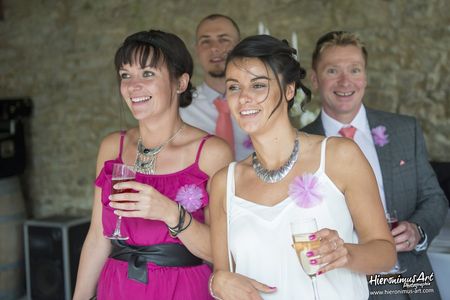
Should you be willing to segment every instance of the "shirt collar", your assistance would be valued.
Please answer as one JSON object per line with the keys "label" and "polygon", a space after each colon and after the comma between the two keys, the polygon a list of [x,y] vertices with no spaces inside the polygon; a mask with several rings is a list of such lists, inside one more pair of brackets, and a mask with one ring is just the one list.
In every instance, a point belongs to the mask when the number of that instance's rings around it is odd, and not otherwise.
{"label": "shirt collar", "polygon": [[361,131],[365,133],[370,131],[370,130],[366,115],[366,110],[363,104],[360,108],[354,119],[348,124],[341,123],[330,116],[322,109],[321,112],[321,120],[324,127],[325,132],[326,136],[340,136],[339,131],[342,127],[351,125]]}
{"label": "shirt collar", "polygon": [[199,95],[203,95],[205,100],[211,101],[211,102],[217,98],[217,97],[222,96],[223,98],[223,95],[219,93],[215,90],[210,87],[204,82],[199,86],[197,88],[197,92]]}

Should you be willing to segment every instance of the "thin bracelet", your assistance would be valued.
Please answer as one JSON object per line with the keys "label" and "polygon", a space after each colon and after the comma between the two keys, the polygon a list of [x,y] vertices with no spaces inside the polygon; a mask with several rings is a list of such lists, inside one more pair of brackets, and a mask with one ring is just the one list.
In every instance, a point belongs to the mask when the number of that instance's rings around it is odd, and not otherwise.
{"label": "thin bracelet", "polygon": [[190,218],[188,224],[184,227],[179,230],[177,234],[177,235],[179,234],[188,228],[191,224],[193,218],[191,213],[189,212],[186,213],[188,214]]}
{"label": "thin bracelet", "polygon": [[[179,215],[179,220],[177,225],[173,227],[171,227],[167,225],[169,232],[170,236],[173,238],[177,238],[177,235],[188,228],[190,225],[192,221],[192,217],[191,213],[187,212],[185,208],[178,203]],[[188,223],[187,225],[183,227],[185,220],[186,213],[188,214],[190,218]]]}
{"label": "thin bracelet", "polygon": [[209,289],[209,292],[212,297],[217,300],[223,300],[223,299],[214,294],[212,287],[213,280],[215,275],[215,273],[212,273],[210,277],[208,285]]}

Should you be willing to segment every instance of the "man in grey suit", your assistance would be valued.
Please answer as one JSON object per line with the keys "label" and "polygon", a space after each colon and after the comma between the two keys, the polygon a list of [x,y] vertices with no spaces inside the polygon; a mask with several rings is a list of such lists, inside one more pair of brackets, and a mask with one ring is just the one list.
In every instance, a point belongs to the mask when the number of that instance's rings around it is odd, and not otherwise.
{"label": "man in grey suit", "polygon": [[362,103],[367,81],[366,77],[367,51],[359,38],[353,33],[340,31],[327,33],[318,40],[313,55],[311,80],[313,88],[319,92],[322,103],[322,110],[316,120],[301,130],[306,132],[328,136],[344,136],[353,139],[360,147],[371,165],[378,183],[380,195],[385,211],[392,214],[395,210],[400,221],[392,231],[396,245],[400,269],[397,269],[397,274],[385,275],[376,274],[367,276],[372,299],[441,299],[435,282],[432,268],[426,254],[426,249],[443,225],[447,212],[447,202],[429,162],[423,134],[416,118],[369,109]]}

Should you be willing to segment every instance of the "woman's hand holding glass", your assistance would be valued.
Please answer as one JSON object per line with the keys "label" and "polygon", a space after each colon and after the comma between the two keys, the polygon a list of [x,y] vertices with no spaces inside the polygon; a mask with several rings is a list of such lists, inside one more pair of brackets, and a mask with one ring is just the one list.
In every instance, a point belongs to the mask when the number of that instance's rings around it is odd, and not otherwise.
{"label": "woman's hand holding glass", "polygon": [[130,189],[136,191],[131,193],[123,193],[110,195],[110,206],[115,209],[115,214],[122,217],[136,217],[162,221],[171,226],[175,226],[178,221],[178,209],[176,203],[160,193],[150,185],[134,181],[127,181],[115,185],[115,188],[120,189]]}
{"label": "woman's hand holding glass", "polygon": [[339,238],[337,231],[328,229],[322,229],[318,231],[317,223],[315,218],[296,220],[290,224],[292,237],[294,242],[293,246],[297,253],[301,265],[304,271],[311,279],[315,300],[319,300],[319,288],[317,284],[316,276],[336,268],[344,266],[348,260],[348,253],[344,245],[343,240]]}
{"label": "woman's hand holding glass", "polygon": [[319,275],[334,269],[345,267],[347,265],[349,258],[349,254],[347,249],[344,244],[344,242],[339,236],[338,232],[334,230],[323,228],[315,233],[315,238],[320,240],[320,246],[315,250],[313,250],[311,256],[318,256],[316,263],[321,266],[317,273]]}
{"label": "woman's hand holding glass", "polygon": [[[123,189],[118,187],[117,183],[129,181],[134,180],[136,175],[134,170],[132,166],[124,165],[126,164],[115,163],[112,170],[111,185],[112,185],[111,190],[111,195],[121,193],[132,192],[131,190]],[[121,226],[122,216],[118,216],[116,221],[116,225],[114,231],[111,235],[105,236],[106,238],[114,240],[126,240],[130,237],[122,235],[121,230]]]}
{"label": "woman's hand holding glass", "polygon": [[[311,265],[321,266],[316,268],[316,274],[319,275],[337,268],[345,267],[348,262],[349,256],[348,251],[344,245],[344,241],[339,236],[338,232],[327,228],[322,229],[317,231],[317,229],[310,232],[311,233],[307,237],[312,245],[304,255],[308,258]],[[318,244],[313,242],[318,241]],[[302,225],[298,225],[300,226],[305,227]]]}

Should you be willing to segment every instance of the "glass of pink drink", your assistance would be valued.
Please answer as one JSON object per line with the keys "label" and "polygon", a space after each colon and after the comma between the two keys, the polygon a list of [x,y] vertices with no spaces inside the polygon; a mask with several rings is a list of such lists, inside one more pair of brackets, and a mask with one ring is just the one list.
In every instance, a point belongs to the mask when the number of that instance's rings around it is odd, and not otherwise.
{"label": "glass of pink drink", "polygon": [[[386,213],[386,218],[391,231],[399,225],[399,221],[396,209]],[[397,260],[395,265],[394,266],[391,270],[387,272],[383,272],[382,274],[401,274],[405,272],[406,272],[406,268],[402,268],[398,260]]]}
{"label": "glass of pink drink", "polygon": [[[117,189],[117,190],[113,188],[114,185],[121,182],[132,181],[135,179],[135,172],[132,166],[117,163],[113,165],[112,177],[111,188],[111,194],[126,193],[130,193],[134,191],[131,189]],[[115,229],[111,236],[105,236],[109,239],[120,240],[127,240],[129,236],[123,236],[121,233],[121,221],[122,217],[118,215],[117,219]]]}

